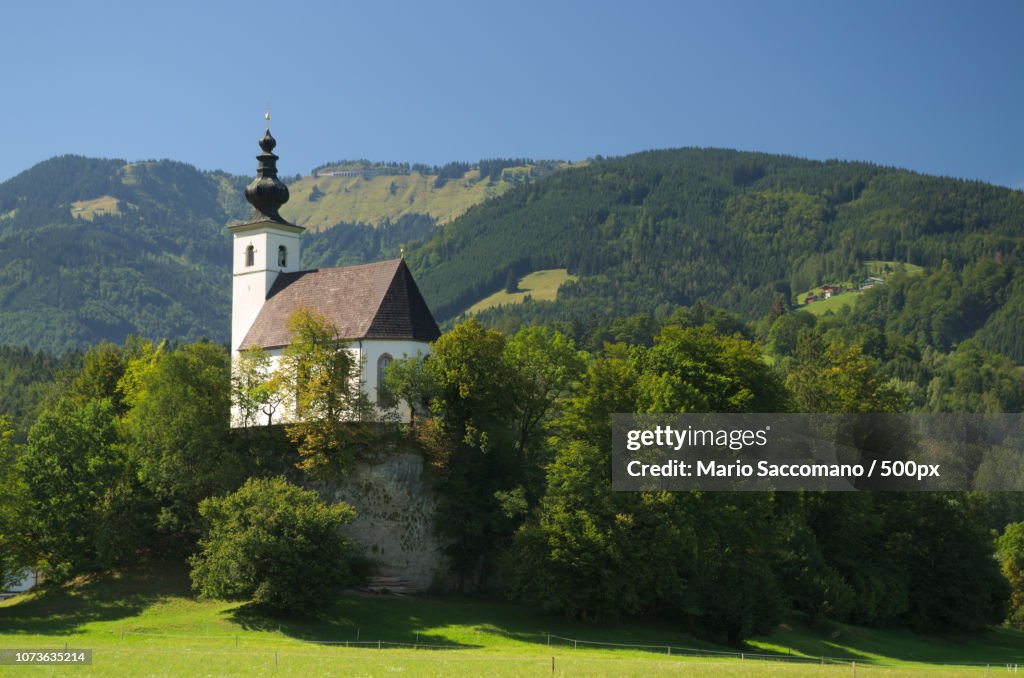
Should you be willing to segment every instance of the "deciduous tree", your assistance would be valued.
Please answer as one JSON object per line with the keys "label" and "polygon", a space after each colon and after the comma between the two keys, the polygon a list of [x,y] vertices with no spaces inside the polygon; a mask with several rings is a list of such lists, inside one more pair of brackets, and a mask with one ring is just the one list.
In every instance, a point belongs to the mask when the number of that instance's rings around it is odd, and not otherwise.
{"label": "deciduous tree", "polygon": [[270,609],[308,614],[330,604],[336,594],[357,581],[360,571],[351,545],[338,531],[355,517],[355,510],[346,503],[324,504],[315,492],[298,487],[281,478],[251,479],[233,494],[205,499],[198,508],[204,523],[198,551],[191,559],[193,588],[205,597],[250,601]]}

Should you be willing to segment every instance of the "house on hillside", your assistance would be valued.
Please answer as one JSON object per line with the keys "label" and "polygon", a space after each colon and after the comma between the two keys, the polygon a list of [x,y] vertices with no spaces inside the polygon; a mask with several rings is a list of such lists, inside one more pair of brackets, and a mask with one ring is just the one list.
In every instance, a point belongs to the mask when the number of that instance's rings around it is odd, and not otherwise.
{"label": "house on hillside", "polygon": [[844,288],[840,285],[832,285],[828,284],[822,287],[822,299],[828,299],[832,297],[844,293]]}
{"label": "house on hillside", "polygon": [[[293,311],[305,307],[326,318],[336,328],[338,338],[345,341],[362,366],[361,383],[371,401],[377,404],[384,372],[391,360],[429,352],[429,343],[440,337],[439,329],[403,258],[349,267],[299,271],[302,227],[284,221],[278,210],[289,200],[289,189],[277,178],[276,157],[272,151],[277,144],[268,127],[261,141],[257,177],[245,190],[245,197],[255,209],[252,220],[229,226],[233,241],[233,266],[231,351],[234,365],[243,350],[259,347],[268,353],[275,368],[290,341],[288,323]],[[271,415],[271,424],[288,419],[287,412]],[[237,410],[233,410],[233,424],[238,424]]]}
{"label": "house on hillside", "polygon": [[863,291],[884,283],[884,279],[877,277],[873,276],[869,276],[860,282],[859,286],[859,290]]}

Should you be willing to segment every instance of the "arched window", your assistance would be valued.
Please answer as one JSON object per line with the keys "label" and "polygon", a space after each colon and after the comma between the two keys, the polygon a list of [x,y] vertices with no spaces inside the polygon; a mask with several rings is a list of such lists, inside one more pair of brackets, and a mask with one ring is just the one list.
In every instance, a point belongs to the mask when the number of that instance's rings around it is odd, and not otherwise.
{"label": "arched window", "polygon": [[284,245],[278,246],[278,265],[281,267],[287,267],[287,249]]}
{"label": "arched window", "polygon": [[377,397],[378,405],[382,407],[389,407],[394,404],[394,399],[392,395],[388,393],[384,385],[384,377],[386,369],[393,359],[391,355],[387,353],[383,353],[379,358],[377,362]]}
{"label": "arched window", "polygon": [[248,245],[245,251],[245,266],[250,267],[254,266],[254,255],[255,251],[253,245]]}

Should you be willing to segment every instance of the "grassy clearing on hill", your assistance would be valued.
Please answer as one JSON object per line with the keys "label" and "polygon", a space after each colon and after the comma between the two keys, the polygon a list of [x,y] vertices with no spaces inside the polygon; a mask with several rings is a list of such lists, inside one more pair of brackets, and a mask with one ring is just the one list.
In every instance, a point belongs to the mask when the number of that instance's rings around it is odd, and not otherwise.
{"label": "grassy clearing on hill", "polygon": [[[857,291],[851,291],[826,299],[821,299],[809,305],[801,305],[800,309],[819,316],[829,312],[838,313],[843,307],[852,307],[856,302],[860,295]],[[803,304],[802,298],[799,303]],[[800,296],[805,298],[806,294]]]}
{"label": "grassy clearing on hill", "polygon": [[[502,181],[490,187],[486,181],[473,181],[474,170],[460,180],[449,181],[439,189],[432,188],[436,177],[412,173],[408,175],[361,177],[305,177],[290,186],[291,199],[281,211],[285,218],[312,231],[320,231],[339,222],[379,224],[385,218],[395,220],[404,214],[430,214],[442,224],[458,216],[474,205],[508,190],[512,186]],[[310,200],[314,185],[322,194],[317,200]]]}
{"label": "grassy clearing on hill", "polygon": [[507,304],[513,304],[522,303],[528,295],[535,300],[545,300],[552,301],[556,299],[558,289],[563,283],[576,280],[577,276],[568,274],[567,269],[548,269],[534,272],[520,279],[518,283],[518,291],[514,293],[509,293],[503,290],[494,293],[473,305],[466,312],[471,315],[487,309]]}
{"label": "grassy clearing on hill", "polygon": [[[423,175],[416,172],[404,175],[339,177],[335,176],[305,177],[290,185],[290,200],[281,211],[285,218],[312,231],[319,231],[332,226],[339,222],[378,224],[385,218],[394,220],[405,214],[429,214],[443,224],[461,215],[471,207],[486,200],[503,194],[513,187],[514,183],[504,178],[494,183],[480,179],[479,169],[472,169],[461,178],[447,181],[441,188],[434,188],[436,175]],[[506,168],[504,177],[527,182],[530,167]],[[310,200],[315,186],[321,195],[314,200]],[[571,166],[562,162],[559,169]]]}
{"label": "grassy clearing on hill", "polygon": [[[264,617],[234,603],[197,600],[189,594],[187,577],[180,566],[166,565],[0,602],[0,648],[94,649],[93,666],[82,672],[100,676],[152,674],[169,675],[388,675],[550,675],[553,657],[556,675],[632,676],[671,675],[724,676],[850,676],[854,660],[859,676],[985,675],[985,667],[930,666],[913,662],[992,663],[1003,670],[1007,663],[1024,663],[1024,633],[1002,629],[958,638],[930,638],[903,631],[881,631],[838,625],[819,630],[785,627],[768,637],[749,642],[744,659],[715,657],[715,653],[738,651],[700,641],[660,623],[625,621],[587,624],[545,614],[532,607],[496,600],[456,598],[409,598],[347,595],[316,619],[281,619]],[[757,660],[750,653],[768,652],[813,660],[803,663]],[[601,647],[597,642],[657,646],[646,649]],[[50,666],[43,675],[61,675],[66,672]],[[571,637],[594,642],[574,648]],[[822,663],[819,657],[835,657],[845,663]],[[389,647],[388,643],[408,644],[418,649]]]}
{"label": "grassy clearing on hill", "polygon": [[914,276],[922,274],[924,270],[920,265],[897,261],[870,260],[864,262],[865,269],[869,275],[885,278],[896,273],[903,272]]}
{"label": "grassy clearing on hill", "polygon": [[71,203],[71,215],[76,216],[90,221],[98,214],[121,214],[118,205],[118,200],[112,196],[106,195],[92,200],[76,201]]}
{"label": "grassy clearing on hill", "polygon": [[[805,305],[806,297],[813,292],[821,297],[823,290],[821,286],[805,291],[797,296],[797,302],[800,309],[818,316],[823,315],[829,312],[838,313],[842,308],[852,307],[860,296],[858,289],[860,279],[852,279],[840,282],[834,281],[831,284],[841,284],[847,291],[839,295],[833,296],[828,299],[821,298],[809,305]],[[905,273],[912,276],[921,275],[924,270],[922,266],[896,261],[871,260],[863,263],[867,275],[885,279],[898,273]]]}

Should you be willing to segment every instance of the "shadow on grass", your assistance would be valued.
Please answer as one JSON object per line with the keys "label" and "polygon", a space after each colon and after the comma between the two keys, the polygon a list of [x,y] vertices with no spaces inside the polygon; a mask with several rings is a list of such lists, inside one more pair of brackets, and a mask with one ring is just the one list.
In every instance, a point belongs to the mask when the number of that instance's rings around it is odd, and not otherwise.
{"label": "shadow on grass", "polygon": [[0,633],[7,635],[21,634],[36,635],[66,635],[76,633],[86,624],[134,617],[153,604],[172,597],[190,597],[188,577],[180,563],[148,563],[139,568],[81,578],[67,585],[42,585],[39,590],[0,607]]}
{"label": "shadow on grass", "polygon": [[597,624],[578,622],[544,612],[535,607],[497,599],[451,596],[440,597],[356,595],[350,594],[343,597],[317,616],[291,617],[272,614],[251,606],[244,606],[223,612],[226,619],[246,630],[280,633],[299,640],[339,643],[363,643],[381,641],[416,646],[433,645],[455,648],[475,648],[514,643],[546,646],[549,642],[565,644],[558,636],[609,643],[682,645],[722,649],[717,646],[694,639],[669,626],[646,621],[639,625],[635,620],[620,620]]}
{"label": "shadow on grass", "polygon": [[357,647],[361,644],[376,646],[377,641],[392,645],[396,644],[422,647],[427,646],[436,646],[448,649],[478,649],[484,646],[479,644],[460,642],[445,635],[421,630],[424,626],[411,617],[402,624],[398,619],[383,625],[375,614],[364,627],[352,615],[340,614],[338,608],[347,606],[340,602],[319,615],[289,615],[278,612],[270,612],[256,605],[244,605],[225,612],[224,617],[248,631],[277,632],[294,639],[308,642],[333,644],[350,643]]}
{"label": "shadow on grass", "polygon": [[247,606],[224,612],[228,619],[245,629],[277,632],[299,640],[335,642],[383,642],[469,648],[523,643],[536,646],[552,646],[573,647],[572,639],[588,642],[580,647],[645,650],[658,653],[669,644],[679,654],[757,653],[786,656],[822,657],[864,663],[899,661],[945,664],[1024,663],[1024,633],[998,627],[976,633],[923,635],[900,629],[876,629],[828,623],[814,628],[799,625],[783,627],[740,648],[725,646],[691,636],[669,620],[608,619],[597,623],[576,621],[546,613],[537,607],[502,600],[473,597],[406,597],[345,595],[317,617],[298,618],[272,616]]}
{"label": "shadow on grass", "polygon": [[[996,627],[981,631],[923,635],[902,628],[868,628],[828,622],[818,627],[782,627],[770,636],[757,638],[754,642],[763,642],[811,657],[821,657],[871,662],[893,660],[928,663],[971,664],[987,664],[1024,663],[1024,633],[1006,628]],[[754,646],[756,652],[777,653],[777,651]]]}

